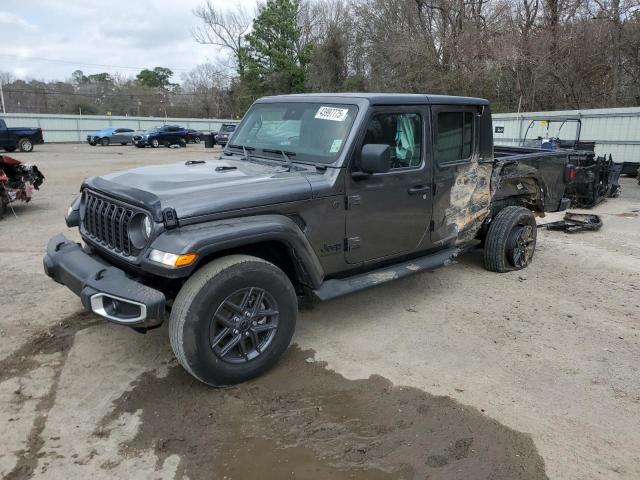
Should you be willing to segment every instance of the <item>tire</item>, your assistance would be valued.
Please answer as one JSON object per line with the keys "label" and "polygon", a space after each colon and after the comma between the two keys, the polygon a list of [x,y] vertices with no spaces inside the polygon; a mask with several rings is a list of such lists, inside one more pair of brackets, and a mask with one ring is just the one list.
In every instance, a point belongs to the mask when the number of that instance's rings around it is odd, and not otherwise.
{"label": "tire", "polygon": [[157,138],[153,138],[149,143],[152,148],[158,148],[160,144],[159,140]]}
{"label": "tire", "polygon": [[193,141],[196,145],[197,144],[201,143],[201,138],[199,136],[195,136],[193,139]]}
{"label": "tire", "polygon": [[28,153],[33,151],[34,145],[33,147],[33,142],[28,138],[22,138],[18,140],[18,144],[17,145],[19,150],[22,152]]}
{"label": "tire", "polygon": [[110,139],[106,137],[102,137],[99,142],[101,146],[109,146],[110,142]]}
{"label": "tire", "polygon": [[537,226],[533,213],[526,208],[517,206],[508,206],[501,210],[493,219],[489,226],[484,245],[484,260],[485,268],[490,271],[502,273],[526,268],[532,261],[535,249],[537,234]]}
{"label": "tire", "polygon": [[127,142],[121,142],[122,147],[123,146],[126,146],[127,144]]}
{"label": "tire", "polygon": [[[297,300],[294,288],[287,276],[276,266],[260,258],[244,255],[231,255],[213,261],[203,267],[187,280],[174,301],[169,321],[170,342],[176,357],[184,369],[201,382],[213,386],[222,386],[240,383],[260,375],[273,367],[287,348],[294,332],[297,313]],[[266,314],[260,317],[236,313],[225,305],[232,304],[237,307],[248,292],[250,298],[244,310],[253,310],[258,296],[262,293],[259,307]]]}
{"label": "tire", "polygon": [[6,152],[13,152],[17,149],[16,148],[15,146],[8,146],[4,147],[4,149]]}

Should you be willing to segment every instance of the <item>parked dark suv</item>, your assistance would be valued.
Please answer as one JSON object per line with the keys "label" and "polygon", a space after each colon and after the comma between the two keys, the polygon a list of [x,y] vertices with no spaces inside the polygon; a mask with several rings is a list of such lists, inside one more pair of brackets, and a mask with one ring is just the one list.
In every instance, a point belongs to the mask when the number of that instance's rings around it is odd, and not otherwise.
{"label": "parked dark suv", "polygon": [[237,126],[236,124],[223,124],[218,132],[214,136],[215,142],[220,145],[224,147],[235,130]]}
{"label": "parked dark suv", "polygon": [[148,146],[155,148],[162,146],[168,146],[175,145],[186,146],[186,138],[188,131],[182,127],[177,125],[163,125],[148,130],[141,134],[135,135],[133,137],[133,144],[137,147],[142,148]]}
{"label": "parked dark suv", "polygon": [[68,227],[78,227],[84,246],[58,235],[50,240],[44,260],[45,273],[78,294],[85,308],[111,321],[145,331],[168,319],[170,343],[180,364],[196,378],[210,385],[233,384],[252,378],[272,367],[288,346],[295,329],[299,297],[326,300],[449,264],[470,247],[483,245],[485,268],[496,273],[524,269],[532,261],[536,244],[536,213],[566,209],[570,200],[564,197],[570,152],[515,148],[494,149],[490,106],[484,99],[430,95],[356,94],[267,96],[253,104],[219,158],[146,167],[86,179],[66,218]]}

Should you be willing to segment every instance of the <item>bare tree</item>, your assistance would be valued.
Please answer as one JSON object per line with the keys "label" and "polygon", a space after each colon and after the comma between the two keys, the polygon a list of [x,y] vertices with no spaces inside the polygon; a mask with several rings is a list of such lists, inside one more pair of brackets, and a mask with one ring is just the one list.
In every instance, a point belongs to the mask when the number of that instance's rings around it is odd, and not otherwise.
{"label": "bare tree", "polygon": [[232,10],[225,11],[217,8],[209,0],[206,4],[193,10],[194,15],[200,19],[204,25],[195,28],[192,32],[192,36],[198,43],[215,45],[221,50],[231,54],[236,67],[239,74],[242,75],[244,69],[242,59],[243,38],[252,23],[253,15],[249,14],[243,7],[239,6]]}

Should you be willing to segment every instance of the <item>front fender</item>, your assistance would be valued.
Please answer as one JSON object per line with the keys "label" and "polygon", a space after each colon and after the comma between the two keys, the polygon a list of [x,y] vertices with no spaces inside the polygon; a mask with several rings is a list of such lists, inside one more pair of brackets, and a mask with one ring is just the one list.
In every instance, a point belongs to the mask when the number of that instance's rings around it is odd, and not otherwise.
{"label": "front fender", "polygon": [[322,282],[324,273],[316,255],[304,234],[295,222],[283,215],[259,215],[212,221],[183,227],[163,233],[153,241],[151,248],[175,254],[198,253],[198,260],[195,264],[177,269],[169,269],[145,258],[142,262],[143,270],[162,276],[172,278],[180,278],[188,276],[205,257],[220,251],[268,241],[275,241],[284,244],[293,258],[299,279],[312,288],[317,288]]}

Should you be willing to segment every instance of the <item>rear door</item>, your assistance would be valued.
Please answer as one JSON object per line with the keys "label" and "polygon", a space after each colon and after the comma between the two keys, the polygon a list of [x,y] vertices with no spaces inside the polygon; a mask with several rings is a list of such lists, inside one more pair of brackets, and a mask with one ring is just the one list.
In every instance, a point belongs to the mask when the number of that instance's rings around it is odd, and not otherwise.
{"label": "rear door", "polygon": [[431,242],[449,243],[463,237],[465,231],[474,231],[486,216],[491,200],[491,176],[493,169],[492,158],[482,159],[479,154],[479,127],[481,107],[477,105],[432,105],[432,117],[434,180],[433,228],[431,234]]}
{"label": "rear door", "polygon": [[[347,203],[345,260],[352,264],[377,260],[409,253],[421,247],[426,238],[431,217],[432,200],[431,193],[431,166],[427,141],[429,128],[428,107],[417,105],[409,107],[388,106],[372,108],[360,134],[361,139],[352,159],[347,180]],[[364,178],[354,178],[352,173],[358,171],[357,165],[361,149],[364,144],[387,144],[392,152],[392,168],[388,173],[374,174]]]}

